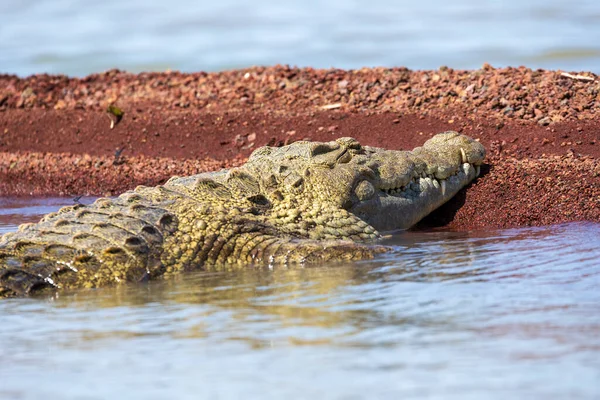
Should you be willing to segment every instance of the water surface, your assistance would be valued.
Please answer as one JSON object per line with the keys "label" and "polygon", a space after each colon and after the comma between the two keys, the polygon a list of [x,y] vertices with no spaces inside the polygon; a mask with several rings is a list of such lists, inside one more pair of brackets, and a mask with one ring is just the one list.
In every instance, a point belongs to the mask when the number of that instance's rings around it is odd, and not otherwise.
{"label": "water surface", "polygon": [[[387,241],[395,251],[374,261],[325,265],[312,268],[264,268],[190,273],[173,279],[123,287],[62,293],[52,299],[12,299],[0,301],[0,398],[31,399],[41,398],[86,399],[114,398],[143,399],[249,398],[342,399],[410,398],[469,399],[494,398],[593,399],[600,398],[600,248],[600,224],[575,223],[547,227],[464,233],[448,232],[404,232]],[[3,200],[0,206],[1,231],[14,230],[17,222],[35,219],[72,199]]]}

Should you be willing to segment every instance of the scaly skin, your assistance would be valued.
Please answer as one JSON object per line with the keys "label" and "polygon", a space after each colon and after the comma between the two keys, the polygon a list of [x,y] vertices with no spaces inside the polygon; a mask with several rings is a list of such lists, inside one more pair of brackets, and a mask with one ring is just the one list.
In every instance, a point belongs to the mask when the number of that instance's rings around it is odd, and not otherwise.
{"label": "scaly skin", "polygon": [[455,132],[446,132],[436,136],[411,152],[386,150],[362,146],[353,138],[341,138],[332,142],[299,142],[280,148],[263,147],[256,150],[243,167],[186,177],[173,177],[165,185],[156,187],[139,187],[114,199],[101,198],[91,205],[74,205],[45,216],[39,223],[21,225],[17,232],[6,234],[0,240],[0,296],[15,296],[62,288],[95,287],[131,281],[141,281],[190,269],[266,263],[273,264],[305,263],[366,258],[386,249],[373,244],[381,237],[379,231],[409,228],[453,196],[477,176],[486,151],[480,143]]}

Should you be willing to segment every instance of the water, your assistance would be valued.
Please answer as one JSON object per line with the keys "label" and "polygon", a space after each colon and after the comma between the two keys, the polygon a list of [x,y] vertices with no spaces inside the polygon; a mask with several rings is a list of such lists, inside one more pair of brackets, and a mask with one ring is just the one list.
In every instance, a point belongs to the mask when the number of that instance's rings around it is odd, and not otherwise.
{"label": "water", "polygon": [[359,68],[365,66],[407,66],[414,69],[437,68],[442,65],[458,68],[479,68],[486,61],[496,66],[521,65],[568,70],[587,70],[600,73],[600,3],[596,0],[453,0],[396,1],[392,0],[358,1],[354,0],[302,1],[255,0],[250,2],[237,0],[205,1],[179,0],[162,1],[134,0],[107,0],[92,2],[84,0],[1,0],[0,5],[0,71],[24,75],[43,72],[82,75],[117,67],[131,71],[176,69],[186,71],[219,70],[257,65],[286,64],[319,67]]}
{"label": "water", "polygon": [[[599,224],[574,223],[547,227],[466,233],[446,232],[405,232],[387,241],[396,251],[375,261],[309,268],[246,269],[237,271],[199,272],[143,285],[63,293],[52,299],[12,299],[0,301],[0,399],[35,399],[39,398],[86,399],[115,398],[142,399],[187,398],[336,399],[388,398],[477,399],[535,398],[544,399],[596,399],[600,397],[600,311]],[[17,222],[32,220],[72,199],[3,200],[0,206],[1,231],[14,230]]]}

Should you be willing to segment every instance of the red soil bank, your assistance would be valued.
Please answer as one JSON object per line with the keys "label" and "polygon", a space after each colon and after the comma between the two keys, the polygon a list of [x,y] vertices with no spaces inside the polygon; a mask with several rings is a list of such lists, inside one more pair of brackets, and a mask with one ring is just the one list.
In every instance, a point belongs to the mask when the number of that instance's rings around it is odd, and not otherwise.
{"label": "red soil bank", "polygon": [[[365,69],[356,71],[300,69],[276,66],[207,74],[154,73],[136,75],[113,71],[80,79],[58,76],[38,75],[27,78],[0,75],[0,195],[113,195],[141,184],[150,185],[160,184],[173,175],[184,175],[239,165],[255,148],[266,144],[276,146],[303,139],[326,140],[352,135],[364,144],[396,149],[412,149],[436,133],[453,129],[479,139],[489,151],[481,178],[421,224],[455,229],[471,229],[539,225],[584,220],[600,222],[600,80],[594,74],[509,68],[497,69],[487,66],[475,71],[457,71],[446,68],[434,71],[411,71],[404,69]],[[106,107],[114,103],[125,112],[123,119],[111,130]]]}

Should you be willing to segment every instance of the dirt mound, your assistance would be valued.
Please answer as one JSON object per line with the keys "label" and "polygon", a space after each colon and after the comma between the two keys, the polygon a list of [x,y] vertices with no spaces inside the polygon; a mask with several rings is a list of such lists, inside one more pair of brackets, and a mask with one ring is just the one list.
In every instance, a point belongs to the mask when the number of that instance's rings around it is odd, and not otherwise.
{"label": "dirt mound", "polygon": [[[155,73],[133,74],[111,71],[78,79],[61,76],[38,75],[25,78],[0,75],[0,195],[115,194],[140,184],[155,185],[174,175],[182,175],[239,165],[256,148],[263,145],[279,146],[302,139],[327,140],[352,135],[364,144],[397,149],[412,149],[436,133],[453,129],[479,139],[489,151],[483,177],[425,221],[423,225],[464,229],[538,225],[581,220],[600,221],[600,81],[594,74],[513,68],[495,69],[489,66],[473,71],[457,71],[447,68],[434,71],[412,71],[405,69],[319,70],[278,66],[207,74]],[[116,116],[105,112],[111,103],[125,112],[115,126]]]}

